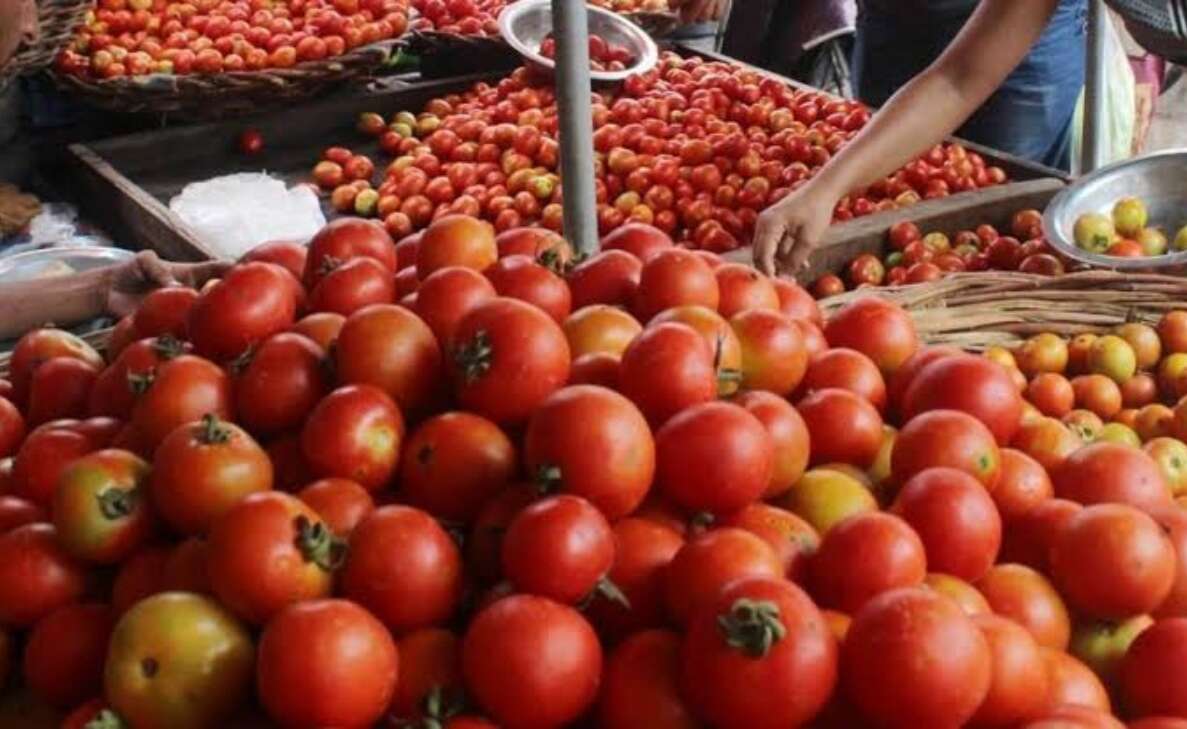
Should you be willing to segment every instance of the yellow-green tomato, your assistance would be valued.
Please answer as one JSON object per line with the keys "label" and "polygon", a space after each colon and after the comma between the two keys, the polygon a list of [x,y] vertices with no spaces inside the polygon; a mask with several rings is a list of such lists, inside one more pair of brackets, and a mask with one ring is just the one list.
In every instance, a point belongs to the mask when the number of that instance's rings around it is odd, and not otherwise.
{"label": "yellow-green tomato", "polygon": [[153,524],[148,497],[149,464],[133,453],[118,449],[107,449],[89,454],[74,461],[63,471],[58,480],[52,507],[53,520],[59,542],[66,551],[76,558],[102,564],[115,564],[129,556],[151,536]]}

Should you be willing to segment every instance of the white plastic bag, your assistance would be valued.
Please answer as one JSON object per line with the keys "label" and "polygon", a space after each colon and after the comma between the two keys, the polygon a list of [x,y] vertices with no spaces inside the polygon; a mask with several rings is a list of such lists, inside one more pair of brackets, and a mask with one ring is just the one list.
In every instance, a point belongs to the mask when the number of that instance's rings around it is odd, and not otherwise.
{"label": "white plastic bag", "polygon": [[[1098,130],[1103,152],[1101,165],[1132,157],[1132,144],[1136,123],[1137,110],[1135,78],[1122,42],[1113,24],[1113,17],[1109,16],[1106,24],[1105,46],[1106,60],[1104,71],[1105,116],[1099,120]],[[1081,175],[1085,97],[1082,92],[1073,119],[1071,147],[1071,168],[1073,175]]]}

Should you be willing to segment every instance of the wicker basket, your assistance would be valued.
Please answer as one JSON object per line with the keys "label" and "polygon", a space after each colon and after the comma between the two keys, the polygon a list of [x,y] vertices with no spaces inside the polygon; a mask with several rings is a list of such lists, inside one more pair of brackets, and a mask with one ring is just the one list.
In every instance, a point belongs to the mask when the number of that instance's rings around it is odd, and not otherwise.
{"label": "wicker basket", "polygon": [[1036,333],[1051,332],[1065,336],[1109,330],[1130,320],[1153,324],[1167,311],[1187,308],[1187,278],[1157,274],[1121,273],[1099,269],[1053,277],[1009,272],[985,272],[954,274],[930,283],[851,291],[819,302],[826,316],[854,299],[873,295],[897,302],[911,313],[921,338],[929,344],[949,344],[972,350],[982,350],[990,346],[1011,346]]}
{"label": "wicker basket", "polygon": [[17,76],[36,71],[49,66],[69,41],[93,5],[93,0],[37,0],[39,36],[36,42],[19,47],[16,54],[0,72],[0,89]]}
{"label": "wicker basket", "polygon": [[133,113],[169,114],[184,118],[207,120],[247,114],[269,107],[301,101],[340,84],[364,77],[382,67],[402,40],[392,39],[360,47],[340,56],[319,61],[303,63],[291,68],[209,74],[176,75],[154,74],[150,76],[95,80],[54,72],[54,78],[60,88],[96,107],[110,111]]}

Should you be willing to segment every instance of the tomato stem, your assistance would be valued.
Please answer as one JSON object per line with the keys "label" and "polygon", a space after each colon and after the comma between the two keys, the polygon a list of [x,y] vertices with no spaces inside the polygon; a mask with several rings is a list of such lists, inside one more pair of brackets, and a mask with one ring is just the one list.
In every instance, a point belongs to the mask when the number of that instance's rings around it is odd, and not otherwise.
{"label": "tomato stem", "polygon": [[463,343],[455,349],[453,357],[455,363],[462,372],[465,383],[471,384],[480,378],[491,368],[493,352],[489,336],[485,330],[480,330],[469,340]]}
{"label": "tomato stem", "polygon": [[136,507],[139,495],[136,489],[127,490],[116,488],[109,488],[97,494],[96,499],[98,503],[100,512],[105,519],[114,520],[124,518],[132,514]]}
{"label": "tomato stem", "polygon": [[208,445],[224,444],[230,441],[232,434],[232,430],[213,413],[208,413],[203,416],[198,429],[197,438],[200,443]]}
{"label": "tomato stem", "polygon": [[155,354],[163,360],[167,360],[172,359],[184,353],[184,344],[177,338],[170,334],[164,334],[155,338],[152,347]]}
{"label": "tomato stem", "polygon": [[232,374],[240,374],[249,367],[255,356],[255,346],[248,346],[245,350],[231,361],[228,366]]}
{"label": "tomato stem", "polygon": [[559,491],[563,485],[563,474],[561,468],[557,465],[545,463],[539,466],[536,470],[534,481],[537,490],[540,495],[545,495]]}
{"label": "tomato stem", "polygon": [[103,709],[84,725],[83,729],[126,729],[127,726],[119,716],[109,709]]}
{"label": "tomato stem", "polygon": [[746,598],[740,598],[734,602],[727,614],[719,615],[717,619],[718,627],[729,646],[741,651],[750,658],[761,658],[767,655],[771,648],[786,635],[786,629],[781,621],[778,605],[769,601],[757,601]]}
{"label": "tomato stem", "polygon": [[326,572],[333,572],[343,565],[347,552],[347,544],[345,540],[338,537],[321,521],[312,521],[304,515],[300,515],[295,518],[296,545],[305,560],[316,565]]}
{"label": "tomato stem", "polygon": [[631,609],[631,605],[629,600],[620,587],[606,576],[600,579],[595,587],[595,593],[611,602],[619,605],[626,609]]}
{"label": "tomato stem", "polygon": [[155,371],[151,370],[144,373],[138,373],[128,372],[127,377],[127,383],[130,391],[136,395],[142,395],[149,390],[155,378]]}

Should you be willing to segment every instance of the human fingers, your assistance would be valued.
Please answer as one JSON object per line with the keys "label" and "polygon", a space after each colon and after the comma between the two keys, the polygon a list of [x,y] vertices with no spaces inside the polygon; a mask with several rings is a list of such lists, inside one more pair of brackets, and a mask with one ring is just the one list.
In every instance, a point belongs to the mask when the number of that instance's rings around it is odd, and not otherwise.
{"label": "human fingers", "polygon": [[786,231],[786,224],[771,210],[759,216],[756,223],[752,247],[753,262],[757,268],[767,275],[774,275],[776,271],[776,256]]}

